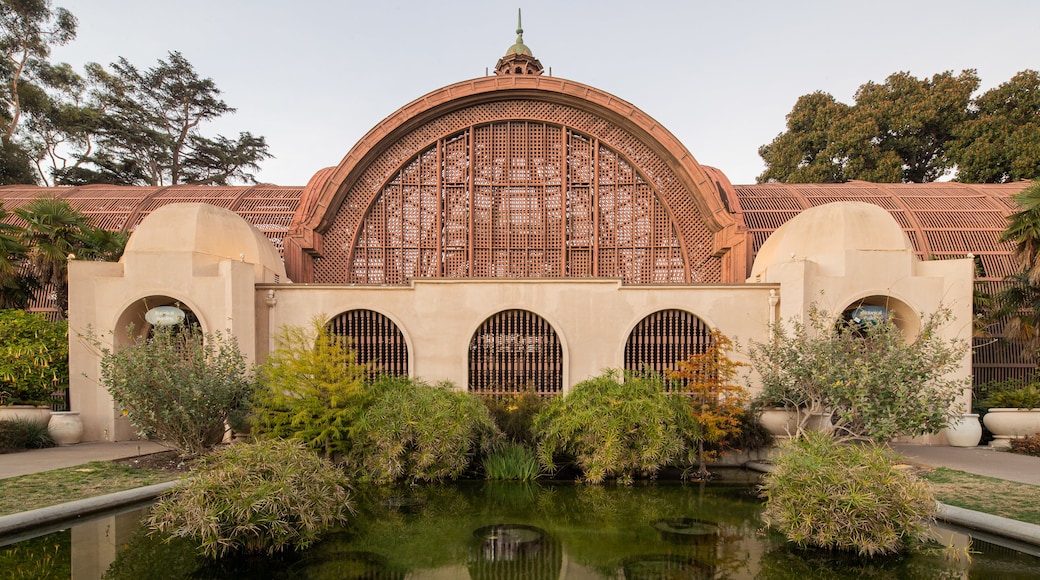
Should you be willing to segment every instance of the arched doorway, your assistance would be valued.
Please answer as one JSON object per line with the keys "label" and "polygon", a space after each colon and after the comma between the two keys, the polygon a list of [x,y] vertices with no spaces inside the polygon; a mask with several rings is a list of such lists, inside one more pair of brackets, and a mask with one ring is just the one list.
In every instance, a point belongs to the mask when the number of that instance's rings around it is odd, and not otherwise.
{"label": "arched doorway", "polygon": [[486,319],[474,333],[469,346],[469,391],[479,394],[503,394],[516,393],[528,389],[542,396],[552,396],[563,391],[563,352],[561,343],[554,329],[545,319],[529,311],[515,309],[500,312]]}
{"label": "arched doorway", "polygon": [[407,343],[401,330],[391,319],[378,312],[365,309],[359,309],[346,312],[334,317],[327,325],[333,335],[351,338],[351,345],[357,353],[357,362],[363,364],[371,364],[374,374],[385,374],[397,377],[407,377],[409,372]]}

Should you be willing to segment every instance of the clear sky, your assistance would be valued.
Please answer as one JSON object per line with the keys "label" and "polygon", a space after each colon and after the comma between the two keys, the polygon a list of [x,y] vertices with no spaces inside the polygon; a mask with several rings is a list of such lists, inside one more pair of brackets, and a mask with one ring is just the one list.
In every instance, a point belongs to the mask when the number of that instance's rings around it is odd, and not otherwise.
{"label": "clear sky", "polygon": [[857,87],[868,81],[883,82],[892,72],[907,71],[920,78],[949,70],[977,69],[984,90],[1008,81],[1017,71],[1040,68],[1040,0],[772,0],[716,1],[660,0],[452,0],[433,1],[367,0],[52,0],[79,17],[79,38],[51,55],[80,69],[85,62],[111,63],[121,56],[144,70],[172,51],[181,51],[201,75],[212,78],[236,113],[202,130],[234,137],[241,130],[265,136],[275,158],[264,162],[258,180],[281,185],[304,185],[318,169],[336,164],[367,131],[404,104],[445,85],[484,75],[514,42],[517,8],[523,8],[524,41],[551,74],[600,88],[636,105],[677,136],[700,163],[721,168],[735,184],[751,183],[765,168],[756,150],[785,129],[785,117],[799,96],[821,89],[850,104]]}

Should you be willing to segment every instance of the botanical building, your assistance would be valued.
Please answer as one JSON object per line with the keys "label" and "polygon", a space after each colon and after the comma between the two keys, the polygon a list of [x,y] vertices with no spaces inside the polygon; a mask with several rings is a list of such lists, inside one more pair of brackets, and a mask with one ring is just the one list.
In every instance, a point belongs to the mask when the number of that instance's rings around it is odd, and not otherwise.
{"label": "botanical building", "polygon": [[[229,330],[251,358],[263,359],[282,325],[301,325],[320,315],[335,332],[352,336],[361,357],[392,373],[452,382],[471,391],[494,392],[530,386],[545,394],[565,393],[570,386],[607,368],[666,368],[704,347],[713,327],[735,339],[763,338],[769,323],[803,315],[813,302],[836,313],[866,304],[885,307],[909,336],[914,334],[922,315],[944,305],[953,309],[958,322],[945,328],[948,336],[971,340],[973,272],[984,282],[998,281],[1013,270],[1010,248],[996,241],[1012,208],[1009,197],[1025,185],[916,184],[732,185],[720,170],[701,165],[671,133],[632,104],[591,86],[549,76],[519,37],[489,76],[449,85],[410,102],[372,128],[334,167],[320,169],[305,186],[151,187],[0,188],[0,199],[9,210],[41,195],[61,196],[105,227],[134,232],[120,263],[70,263],[70,335],[99,329],[110,346],[119,347],[130,325],[139,332],[149,326],[144,314],[158,306],[175,305],[195,316],[205,331]],[[87,439],[125,439],[133,433],[97,381],[98,353],[72,336],[71,402],[84,418]],[[1011,357],[988,345],[975,351],[975,373],[990,376],[1013,372]],[[966,355],[959,373],[969,376],[973,361]]]}

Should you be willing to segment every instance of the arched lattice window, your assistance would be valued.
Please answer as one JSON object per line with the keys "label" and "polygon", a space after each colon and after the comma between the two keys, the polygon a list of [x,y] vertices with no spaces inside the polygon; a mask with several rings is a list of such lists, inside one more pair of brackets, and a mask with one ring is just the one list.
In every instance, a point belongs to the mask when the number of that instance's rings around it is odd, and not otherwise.
{"label": "arched lattice window", "polygon": [[674,224],[654,188],[626,157],[597,139],[563,126],[529,121],[509,121],[477,126],[441,139],[410,160],[391,176],[365,217],[351,256],[347,282],[362,284],[404,284],[416,277],[478,278],[620,278],[627,284],[689,283],[690,275]]}
{"label": "arched lattice window", "polygon": [[562,392],[563,360],[562,346],[556,333],[549,323],[534,313],[523,310],[508,310],[496,314],[484,321],[474,334],[469,345],[469,391],[481,394],[495,394],[514,393],[529,388],[541,395],[553,395]]}
{"label": "arched lattice window", "polygon": [[357,363],[371,363],[376,374],[385,374],[404,377],[408,377],[408,348],[402,332],[395,323],[384,315],[375,311],[359,309],[343,313],[332,319],[329,324],[330,331],[336,335],[350,337],[357,354]]}
{"label": "arched lattice window", "polygon": [[626,343],[624,363],[626,370],[639,371],[647,369],[660,374],[674,369],[677,362],[688,359],[692,354],[703,354],[711,343],[711,331],[708,325],[696,316],[684,310],[670,309],[652,313],[639,322],[630,334]]}

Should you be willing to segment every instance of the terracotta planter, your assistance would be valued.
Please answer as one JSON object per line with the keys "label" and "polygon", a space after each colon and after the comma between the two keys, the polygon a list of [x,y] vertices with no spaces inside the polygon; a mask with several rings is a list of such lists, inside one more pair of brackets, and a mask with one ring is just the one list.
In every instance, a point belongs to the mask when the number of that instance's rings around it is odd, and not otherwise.
{"label": "terracotta planter", "polygon": [[62,445],[69,445],[81,442],[84,428],[83,424],[78,412],[56,412],[51,415],[48,425],[48,431],[55,443]]}
{"label": "terracotta planter", "polygon": [[945,431],[946,438],[950,446],[961,447],[973,447],[978,445],[981,439],[982,433],[982,426],[979,421],[979,414],[964,414],[959,417],[951,419]]}
{"label": "terracotta planter", "polygon": [[1010,447],[1010,440],[1014,438],[1023,438],[1040,432],[1040,408],[1027,409],[1005,408],[990,408],[983,418],[983,423],[994,435],[994,439],[989,445],[993,447]]}
{"label": "terracotta planter", "polygon": [[780,407],[762,409],[758,415],[758,422],[777,439],[785,439],[795,435],[797,431],[800,417],[799,410]]}
{"label": "terracotta planter", "polygon": [[21,419],[34,421],[44,425],[48,423],[50,417],[52,412],[49,406],[15,405],[8,405],[4,406],[0,406],[0,421],[8,421]]}

